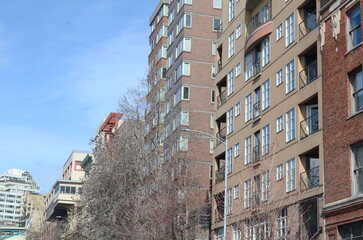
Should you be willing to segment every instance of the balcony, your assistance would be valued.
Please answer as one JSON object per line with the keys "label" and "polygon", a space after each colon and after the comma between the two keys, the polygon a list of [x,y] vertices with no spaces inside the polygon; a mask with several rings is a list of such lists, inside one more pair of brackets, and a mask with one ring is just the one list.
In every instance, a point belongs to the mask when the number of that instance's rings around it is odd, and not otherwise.
{"label": "balcony", "polygon": [[317,68],[317,60],[315,60],[307,66],[301,71],[299,72],[300,88],[301,89],[303,88],[317,79],[318,75]]}
{"label": "balcony", "polygon": [[261,109],[261,105],[259,100],[258,102],[256,102],[253,106],[253,118],[255,119],[259,117],[260,115]]}
{"label": "balcony", "polygon": [[317,132],[319,128],[318,113],[318,112],[314,114],[302,121],[301,121],[300,125],[301,131],[301,140]]}
{"label": "balcony", "polygon": [[264,7],[255,15],[252,18],[248,23],[247,26],[247,38],[258,28],[269,21],[271,21],[271,7]]}
{"label": "balcony", "polygon": [[317,27],[316,15],[316,11],[314,11],[310,13],[309,12],[306,18],[299,24],[300,35],[300,39],[301,39],[308,34]]}
{"label": "balcony", "polygon": [[302,191],[313,189],[319,187],[319,167],[315,167],[310,169],[305,172],[301,173],[300,176],[301,181],[300,182]]}
{"label": "balcony", "polygon": [[227,99],[227,88],[225,88],[220,94],[217,98],[217,108],[221,107],[226,101]]}
{"label": "balcony", "polygon": [[216,138],[220,140],[221,141],[217,141],[216,146],[217,146],[223,142],[225,142],[227,133],[226,130],[227,130],[226,127],[223,127],[218,133],[217,131]]}
{"label": "balcony", "polygon": [[215,174],[215,178],[216,184],[220,182],[224,181],[225,177],[225,167],[223,167],[225,166],[221,167],[217,170],[216,170]]}
{"label": "balcony", "polygon": [[259,145],[253,148],[253,163],[256,163],[260,161],[261,157],[260,145],[259,147]]}

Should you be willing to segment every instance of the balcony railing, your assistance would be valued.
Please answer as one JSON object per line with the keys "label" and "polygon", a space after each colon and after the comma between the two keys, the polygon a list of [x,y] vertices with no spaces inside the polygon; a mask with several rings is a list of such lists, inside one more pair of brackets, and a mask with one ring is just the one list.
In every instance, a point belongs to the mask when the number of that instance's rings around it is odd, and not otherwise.
{"label": "balcony railing", "polygon": [[256,208],[260,206],[261,199],[260,196],[260,192],[255,192],[253,193],[252,206],[254,208]]}
{"label": "balcony railing", "polygon": [[301,129],[301,138],[299,139],[303,139],[317,132],[319,128],[318,125],[319,125],[318,114],[319,113],[316,113],[314,114],[302,121],[301,121],[300,125]]}
{"label": "balcony railing", "polygon": [[253,106],[253,115],[254,119],[258,118],[260,115],[261,105],[259,100],[258,102],[256,102]]}
{"label": "balcony railing", "polygon": [[260,161],[261,157],[260,145],[259,147],[259,145],[253,148],[253,163],[256,163]]}
{"label": "balcony railing", "polygon": [[222,128],[218,133],[217,131],[216,138],[220,140],[221,141],[217,141],[216,146],[217,146],[223,142],[225,142],[227,133],[226,131],[226,127]]}
{"label": "balcony railing", "polygon": [[302,89],[302,88],[316,80],[318,76],[317,67],[317,60],[315,60],[307,66],[299,73],[300,85],[300,89]]}
{"label": "balcony railing", "polygon": [[300,35],[300,39],[307,35],[308,34],[317,27],[316,14],[315,10],[314,12],[308,14],[308,15],[299,25]]}
{"label": "balcony railing", "polygon": [[254,31],[265,23],[271,20],[271,7],[265,7],[261,9],[260,12],[253,16],[251,20],[248,22],[247,27],[247,37],[249,37],[253,31]]}
{"label": "balcony railing", "polygon": [[300,174],[301,184],[301,190],[307,190],[317,188],[319,185],[319,167],[314,167],[314,168],[307,170],[307,171]]}
{"label": "balcony railing", "polygon": [[216,184],[222,181],[224,181],[225,177],[225,168],[224,166],[222,167],[217,170],[216,169],[215,176],[216,176],[215,178]]}
{"label": "balcony railing", "polygon": [[217,98],[217,108],[218,108],[224,104],[226,102],[227,98],[227,89],[225,88],[220,94]]}
{"label": "balcony railing", "polygon": [[224,211],[223,207],[218,209],[215,209],[215,223],[223,221]]}

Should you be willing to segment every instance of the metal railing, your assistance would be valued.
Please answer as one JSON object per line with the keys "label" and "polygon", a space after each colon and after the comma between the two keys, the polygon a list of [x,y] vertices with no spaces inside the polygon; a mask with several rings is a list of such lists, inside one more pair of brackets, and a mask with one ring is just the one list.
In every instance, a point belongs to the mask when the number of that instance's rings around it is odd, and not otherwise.
{"label": "metal railing", "polygon": [[227,99],[227,88],[225,88],[220,94],[217,98],[217,108],[221,107],[226,101]]}
{"label": "metal railing", "polygon": [[256,102],[253,106],[253,118],[255,119],[259,117],[260,115],[261,105],[259,100],[258,102]]}
{"label": "metal railing", "polygon": [[319,166],[308,170],[307,171],[300,174],[301,184],[301,190],[307,190],[317,188],[319,185]]}
{"label": "metal railing", "polygon": [[223,142],[225,142],[227,133],[226,130],[227,130],[225,126],[224,128],[223,128],[219,131],[216,133],[216,138],[220,140],[221,141],[217,141],[216,146],[217,146]]}
{"label": "metal railing", "polygon": [[310,13],[309,14],[305,19],[301,20],[303,21],[299,24],[300,35],[300,39],[301,39],[308,34],[317,27],[316,15],[316,11],[314,11]]}
{"label": "metal railing", "polygon": [[260,161],[261,157],[260,145],[259,147],[259,145],[253,148],[253,163],[256,163]]}
{"label": "metal railing", "polygon": [[216,184],[220,182],[224,181],[225,177],[225,166],[222,166],[224,167],[220,167],[217,171],[216,169],[215,176],[215,178]]}
{"label": "metal railing", "polygon": [[316,113],[314,114],[302,121],[301,121],[300,125],[301,129],[301,138],[299,139],[303,139],[317,132],[319,128],[319,124],[318,113]]}
{"label": "metal railing", "polygon": [[312,82],[317,79],[318,75],[317,66],[317,60],[315,60],[304,68],[303,70],[299,72],[300,88],[301,89]]}
{"label": "metal railing", "polygon": [[249,37],[252,33],[254,31],[265,23],[271,20],[271,15],[272,17],[271,11],[271,7],[264,7],[255,15],[252,18],[248,23],[247,26],[247,37]]}

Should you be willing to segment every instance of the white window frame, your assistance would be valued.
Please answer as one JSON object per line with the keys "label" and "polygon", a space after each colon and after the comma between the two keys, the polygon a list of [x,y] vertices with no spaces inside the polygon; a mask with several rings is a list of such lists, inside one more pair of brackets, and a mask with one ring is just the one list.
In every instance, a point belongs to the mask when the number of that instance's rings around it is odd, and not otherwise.
{"label": "white window frame", "polygon": [[241,65],[242,64],[238,63],[235,68],[236,70],[236,77],[238,77],[241,73]]}
{"label": "white window frame", "polygon": [[227,75],[227,94],[228,96],[232,94],[234,91],[234,84],[235,80],[234,77],[235,79],[234,74],[234,69],[232,69]]}
{"label": "white window frame", "polygon": [[227,134],[229,134],[233,132],[234,126],[234,111],[233,107],[231,108],[227,111]]}
{"label": "white window frame", "polygon": [[233,31],[229,36],[228,39],[228,58],[230,58],[234,55],[235,51],[235,36]]}
{"label": "white window frame", "polygon": [[280,115],[276,120],[276,133],[278,133],[282,131],[283,131],[284,127],[284,118],[283,120],[284,116],[282,115]]}
{"label": "white window frame", "polygon": [[292,141],[292,140],[296,138],[296,115],[295,108],[293,108],[287,112],[286,113],[286,142]]}
{"label": "white window frame", "polygon": [[[363,173],[363,142],[358,142],[360,143],[355,144],[351,147],[352,153],[352,177],[353,185],[352,183],[353,191],[353,195],[359,195],[363,193],[363,183],[359,181],[361,180],[359,178]],[[362,188],[362,191],[358,190]]]}
{"label": "white window frame", "polygon": [[250,164],[252,161],[252,137],[251,135],[245,138],[245,144],[244,159],[245,159],[244,162],[245,165]]}
{"label": "white window frame", "polygon": [[264,155],[270,152],[270,124],[268,124],[262,128],[262,155]]}
{"label": "white window frame", "polygon": [[262,111],[263,111],[270,106],[270,99],[271,95],[270,90],[270,80],[268,80],[263,83],[262,84]]}
{"label": "white window frame", "polygon": [[229,22],[231,22],[235,17],[235,0],[228,0],[229,6],[228,11],[229,9],[228,16]]}
{"label": "white window frame", "polygon": [[286,95],[295,89],[295,63],[294,59],[288,63],[285,68],[286,80]]}
{"label": "white window frame", "polygon": [[239,116],[241,113],[241,105],[239,101],[235,106],[235,117]]}
{"label": "white window frame", "polygon": [[238,199],[239,197],[239,184],[235,185],[233,189],[234,189],[234,199]]}
{"label": "white window frame", "polygon": [[279,41],[283,36],[283,23],[280,23],[276,29],[276,41]]}
{"label": "white window frame", "polygon": [[295,38],[295,16],[293,12],[291,15],[286,18],[285,23],[285,32],[286,38],[285,36],[286,41],[285,42],[285,46],[287,47],[292,43],[294,42]]}
{"label": "white window frame", "polygon": [[226,163],[226,167],[227,173],[228,174],[232,173],[233,169],[233,149],[232,147],[228,149],[227,150],[227,155],[226,159],[227,159]]}
{"label": "white window frame", "polygon": [[245,122],[247,122],[251,120],[253,116],[252,105],[252,93],[251,93],[245,97]]}
{"label": "white window frame", "polygon": [[262,53],[262,67],[263,67],[269,63],[270,61],[270,36],[267,37],[263,40],[261,45]]}
{"label": "white window frame", "polygon": [[268,170],[262,173],[262,183],[261,200],[263,201],[267,201],[269,199],[270,185],[270,170]]}
{"label": "white window frame", "polygon": [[235,144],[234,149],[234,156],[235,158],[239,156],[240,154],[240,143],[236,143],[238,144]]}
{"label": "white window frame", "polygon": [[296,189],[296,161],[294,157],[286,162],[286,192],[290,192]]}
{"label": "white window frame", "polygon": [[279,69],[276,73],[276,86],[278,86],[282,84],[283,82],[283,68]]}
{"label": "white window frame", "polygon": [[252,203],[252,179],[249,179],[244,182],[244,208],[248,208],[251,207]]}
{"label": "white window frame", "polygon": [[280,164],[276,167],[276,181],[279,181],[283,179],[284,177],[284,164],[282,163]]}

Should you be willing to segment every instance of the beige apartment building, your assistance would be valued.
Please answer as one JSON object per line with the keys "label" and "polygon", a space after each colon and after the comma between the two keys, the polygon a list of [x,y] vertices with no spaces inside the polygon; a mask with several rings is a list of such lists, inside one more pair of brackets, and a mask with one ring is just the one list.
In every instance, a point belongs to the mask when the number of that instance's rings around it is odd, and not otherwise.
{"label": "beige apartment building", "polygon": [[[322,239],[321,230],[323,223],[321,218],[323,186],[322,112],[321,49],[318,40],[317,15],[321,1],[312,0],[227,0],[222,3],[223,15],[216,55],[217,72],[215,80],[216,87],[215,128],[216,137],[221,140],[216,145],[214,151],[212,199],[212,231],[216,239]],[[226,222],[226,234],[223,230]]]}

